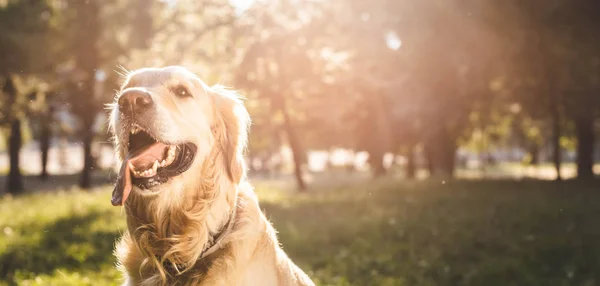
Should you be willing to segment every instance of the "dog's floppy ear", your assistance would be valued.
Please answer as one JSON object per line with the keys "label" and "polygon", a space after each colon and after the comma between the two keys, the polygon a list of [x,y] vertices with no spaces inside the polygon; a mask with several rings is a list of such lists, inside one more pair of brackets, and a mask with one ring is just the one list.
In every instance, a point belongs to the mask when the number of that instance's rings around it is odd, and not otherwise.
{"label": "dog's floppy ear", "polygon": [[239,183],[245,175],[245,167],[243,155],[246,148],[248,137],[248,130],[250,123],[250,117],[238,94],[221,86],[215,86],[210,88],[215,92],[215,101],[218,121],[215,132],[216,138],[224,153],[227,167],[228,177],[235,183]]}

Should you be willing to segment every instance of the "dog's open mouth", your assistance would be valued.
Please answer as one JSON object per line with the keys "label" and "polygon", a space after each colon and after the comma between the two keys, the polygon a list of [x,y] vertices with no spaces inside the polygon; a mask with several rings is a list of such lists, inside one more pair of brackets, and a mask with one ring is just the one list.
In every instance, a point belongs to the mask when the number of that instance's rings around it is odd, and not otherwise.
{"label": "dog's open mouth", "polygon": [[196,144],[186,143],[171,144],[158,141],[145,131],[135,125],[131,130],[129,138],[129,150],[127,156],[123,161],[115,187],[111,201],[113,205],[123,205],[134,185],[142,189],[148,189],[166,182],[172,177],[176,176],[188,170],[192,163],[197,150]]}

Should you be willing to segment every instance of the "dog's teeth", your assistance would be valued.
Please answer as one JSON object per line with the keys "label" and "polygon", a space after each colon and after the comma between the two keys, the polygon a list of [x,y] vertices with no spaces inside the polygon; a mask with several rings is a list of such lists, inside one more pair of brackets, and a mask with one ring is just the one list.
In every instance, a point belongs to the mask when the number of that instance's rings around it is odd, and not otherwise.
{"label": "dog's teeth", "polygon": [[158,162],[159,161],[155,161],[155,162],[151,168],[145,170],[138,173],[137,172],[135,173],[134,174],[139,177],[151,177],[157,174]]}
{"label": "dog's teeth", "polygon": [[136,170],[132,163],[130,162],[129,161],[129,166],[131,170],[132,170],[135,174]]}
{"label": "dog's teeth", "polygon": [[173,154],[169,154],[166,160],[166,165],[168,165],[172,163],[174,159],[174,155]]}
{"label": "dog's teeth", "polygon": [[169,146],[168,154],[167,158],[167,162],[170,164],[171,161],[173,160],[176,153],[176,146]]}
{"label": "dog's teeth", "polygon": [[139,133],[141,130],[142,129],[138,126],[133,126],[130,131],[130,132],[132,135],[135,134]]}

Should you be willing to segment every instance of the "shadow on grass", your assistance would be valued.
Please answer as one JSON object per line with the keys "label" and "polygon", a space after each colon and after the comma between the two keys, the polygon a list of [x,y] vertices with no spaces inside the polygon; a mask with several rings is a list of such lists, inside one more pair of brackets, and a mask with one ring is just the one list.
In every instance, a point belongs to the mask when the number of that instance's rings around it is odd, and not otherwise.
{"label": "shadow on grass", "polygon": [[[312,190],[307,194],[287,194],[262,201],[261,206],[275,225],[284,249],[297,264],[308,272],[318,285],[565,285],[597,285],[600,281],[600,207],[600,189],[597,182],[587,183],[572,181],[560,183],[537,181],[433,181],[407,182],[382,181]],[[112,249],[119,233],[114,225],[115,211],[86,208],[86,213],[57,220],[48,225],[28,224],[19,227],[20,240],[12,242],[6,250],[0,248],[0,278],[15,284],[21,277],[39,274],[61,275],[54,272],[58,269],[98,272],[113,265]]]}
{"label": "shadow on grass", "polygon": [[[45,180],[40,179],[39,175],[24,175],[23,180],[25,189],[25,193],[54,191],[59,190],[68,190],[73,188],[77,188],[80,181],[81,174],[63,174],[59,175],[51,175]],[[99,170],[92,173],[92,187],[100,186],[113,183],[116,178],[116,173],[110,170]],[[5,191],[6,181],[6,176],[0,176],[0,196]]]}
{"label": "shadow on grass", "polygon": [[92,211],[87,214],[60,219],[50,225],[41,226],[37,225],[26,226],[22,228],[24,239],[15,245],[11,245],[5,250],[0,253],[0,276],[10,283],[15,283],[15,275],[29,275],[51,273],[56,269],[67,269],[76,271],[80,269],[99,270],[101,265],[114,263],[112,252],[115,241],[120,234],[117,230],[111,231],[93,230],[93,223],[105,216],[111,215],[109,211]]}
{"label": "shadow on grass", "polygon": [[600,191],[596,182],[586,183],[571,181],[561,183],[534,181],[454,181],[405,184],[372,185],[368,188],[327,191],[295,196],[292,201],[276,202],[261,202],[261,206],[279,231],[280,241],[288,254],[322,284],[347,285],[573,285],[597,285],[600,281],[600,220]]}

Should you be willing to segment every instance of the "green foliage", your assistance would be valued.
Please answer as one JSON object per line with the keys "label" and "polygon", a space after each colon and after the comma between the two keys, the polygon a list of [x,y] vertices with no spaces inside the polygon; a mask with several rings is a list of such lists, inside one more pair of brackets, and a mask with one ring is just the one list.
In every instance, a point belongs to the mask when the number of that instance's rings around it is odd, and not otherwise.
{"label": "green foliage", "polygon": [[34,1],[14,0],[0,6],[0,77],[6,77],[7,75],[19,73],[21,74],[49,72],[55,56],[54,53],[57,42],[56,33],[53,20],[54,15],[54,11],[49,1],[39,0]]}
{"label": "green foliage", "polygon": [[103,190],[98,192],[86,193],[79,191],[63,191],[39,194],[14,199],[5,196],[0,203],[0,228],[3,233],[3,239],[0,239],[0,249],[3,249],[0,260],[0,276],[23,285],[64,285],[70,281],[70,285],[95,285],[95,279],[109,279],[116,281],[117,273],[113,266],[114,262],[111,256],[114,242],[124,227],[124,222],[116,209],[111,209],[108,204],[100,203],[109,201],[108,194]]}
{"label": "green foliage", "polygon": [[[360,184],[316,187],[308,194],[294,194],[278,187],[259,184],[257,188],[262,207],[279,232],[280,241],[290,257],[313,277],[318,285],[592,285],[600,280],[598,275],[600,248],[596,242],[600,239],[600,226],[596,217],[600,197],[596,186],[570,182],[559,184],[535,181],[512,182],[506,181],[471,182],[423,182],[403,183],[380,181],[368,185]],[[121,209],[110,206],[110,188],[101,188],[91,192],[65,191],[31,194],[16,198],[4,197],[0,201],[0,275],[6,283],[16,283],[20,285],[113,285],[119,283],[120,277],[114,266],[112,251],[113,244],[124,228],[124,216]]]}
{"label": "green foliage", "polygon": [[[373,155],[423,146],[431,156],[432,165],[453,166],[453,155],[460,144],[474,150],[488,148],[470,138],[478,128],[489,144],[519,141],[519,147],[545,147],[553,132],[573,138],[570,128],[560,129],[574,121],[591,134],[590,122],[598,117],[600,77],[600,42],[594,36],[599,22],[593,13],[600,8],[593,0],[544,2],[540,1],[388,1],[384,0],[314,1],[252,1],[250,7],[237,7],[227,0],[130,1],[120,0],[103,1],[99,0],[37,1],[11,0],[0,4],[0,81],[7,74],[25,73],[44,78],[60,92],[87,131],[104,103],[111,101],[120,80],[114,71],[120,65],[128,69],[179,64],[189,67],[209,84],[220,83],[240,89],[248,98],[248,105],[255,122],[250,144],[253,153],[271,153],[287,141],[299,158],[305,149],[328,149],[338,147],[366,150]],[[95,86],[92,78],[98,68],[108,75],[102,87]],[[589,135],[578,142],[594,140]],[[520,111],[509,112],[517,104]],[[587,158],[594,153],[585,148]],[[507,124],[511,119],[513,130]]]}

